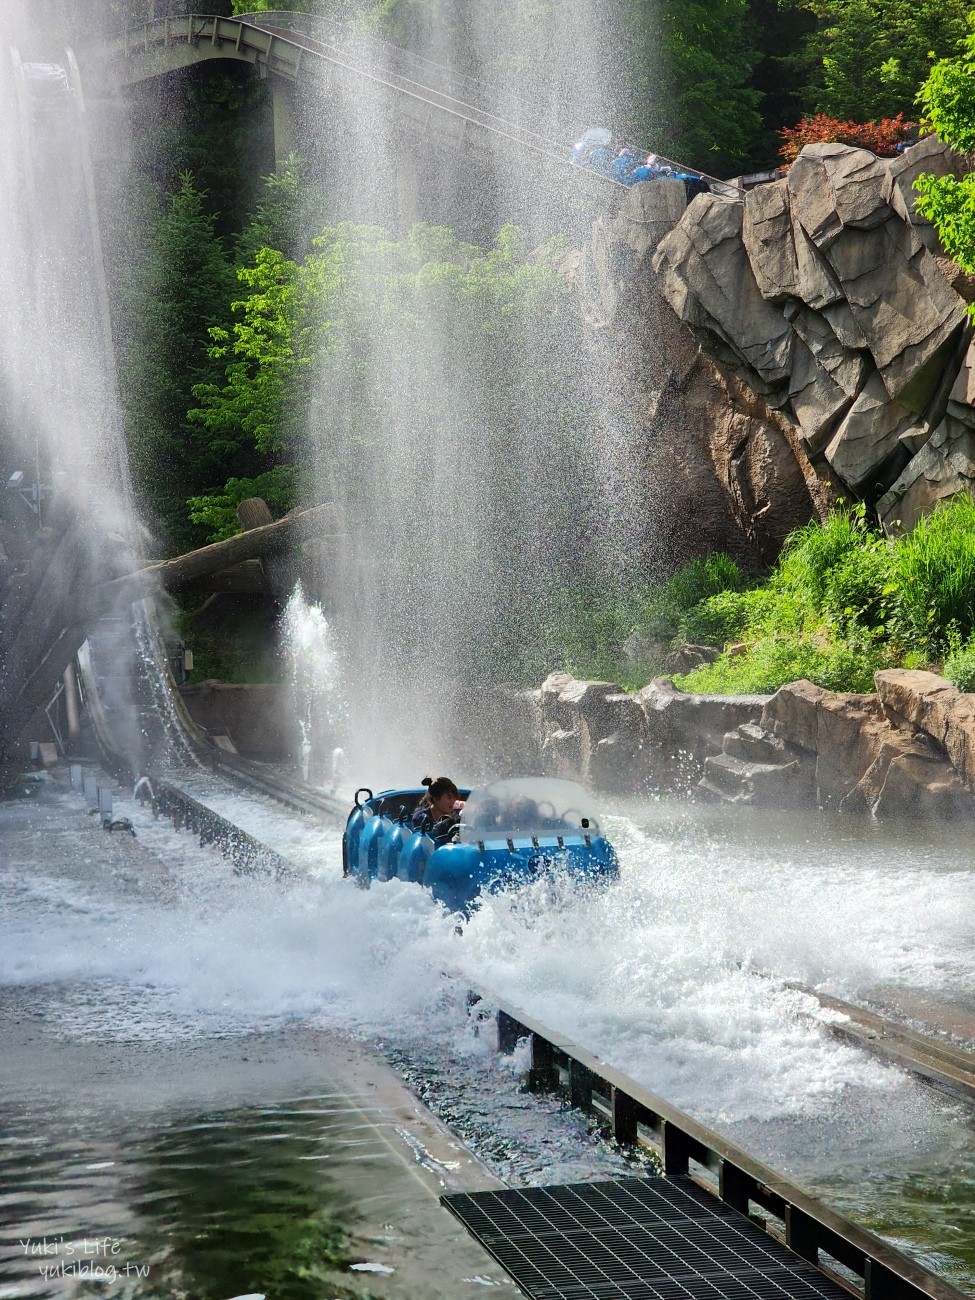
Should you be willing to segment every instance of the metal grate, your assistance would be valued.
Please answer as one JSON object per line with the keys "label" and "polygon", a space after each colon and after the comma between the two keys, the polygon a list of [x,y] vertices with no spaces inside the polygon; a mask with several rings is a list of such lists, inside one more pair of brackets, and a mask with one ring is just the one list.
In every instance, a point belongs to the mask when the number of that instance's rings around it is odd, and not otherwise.
{"label": "metal grate", "polygon": [[441,1200],[533,1300],[850,1300],[847,1292],[746,1218],[688,1179],[655,1177],[445,1196]]}

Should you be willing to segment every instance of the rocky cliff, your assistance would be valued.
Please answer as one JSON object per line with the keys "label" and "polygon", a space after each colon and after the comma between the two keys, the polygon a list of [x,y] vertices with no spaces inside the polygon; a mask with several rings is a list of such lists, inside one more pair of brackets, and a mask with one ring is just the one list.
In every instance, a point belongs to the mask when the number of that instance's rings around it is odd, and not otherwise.
{"label": "rocky cliff", "polygon": [[975,699],[933,673],[889,669],[876,675],[876,694],[862,695],[829,692],[805,680],[788,684],[772,696],[708,696],[682,693],[668,679],[657,679],[634,696],[607,682],[579,681],[564,673],[552,673],[537,692],[529,693],[520,741],[524,754],[545,773],[580,780],[599,790],[629,793],[668,792],[761,807],[827,809],[882,818],[902,816],[970,820],[975,817]]}
{"label": "rocky cliff", "polygon": [[594,340],[611,349],[639,418],[652,463],[634,469],[656,484],[647,493],[659,533],[658,549],[679,563],[688,557],[687,518],[694,518],[692,552],[713,548],[770,561],[788,530],[822,512],[837,495],[867,500],[889,531],[907,528],[944,496],[975,486],[975,354],[965,309],[974,288],[940,250],[934,230],[914,209],[913,182],[921,172],[962,175],[966,162],[930,137],[891,161],[840,144],[808,145],[785,178],[750,191],[701,194],[688,207],[680,181],[649,181],[622,193],[617,210],[594,221],[590,238],[567,261],[566,270]]}
{"label": "rocky cliff", "polygon": [[728,194],[699,195],[658,243],[652,261],[661,293],[706,353],[793,429],[801,451],[818,472],[846,494],[868,501],[889,531],[909,527],[939,499],[975,483],[975,353],[970,346],[962,276],[939,252],[934,232],[915,212],[912,185],[920,172],[961,173],[963,162],[932,137],[888,162],[862,150],[835,144],[807,145],[785,178],[736,198]]}
{"label": "rocky cliff", "polygon": [[665,178],[622,190],[618,210],[602,214],[594,223],[588,241],[570,255],[564,268],[591,334],[594,364],[621,376],[622,400],[618,418],[635,420],[637,440],[646,450],[644,464],[634,463],[632,473],[644,476],[660,568],[674,568],[709,549],[726,551],[747,562],[773,560],[787,532],[824,510],[830,494],[804,453],[795,427],[727,366],[716,364],[671,310],[650,264],[658,247],[681,220],[687,207],[683,183]]}

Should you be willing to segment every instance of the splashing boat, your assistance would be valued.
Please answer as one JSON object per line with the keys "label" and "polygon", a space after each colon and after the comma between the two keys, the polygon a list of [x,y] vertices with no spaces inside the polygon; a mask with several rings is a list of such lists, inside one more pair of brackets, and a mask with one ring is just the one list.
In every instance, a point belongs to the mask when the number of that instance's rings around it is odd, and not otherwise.
{"label": "splashing boat", "polygon": [[357,790],[343,838],[343,873],[367,889],[373,882],[397,879],[423,884],[448,910],[467,911],[479,894],[527,882],[546,872],[564,872],[572,878],[587,881],[619,878],[617,854],[603,833],[592,797],[573,781],[533,777],[498,780],[476,789],[459,790],[465,805],[453,836],[445,842],[412,827],[412,816],[426,791],[423,787],[387,790],[376,794],[364,787]]}

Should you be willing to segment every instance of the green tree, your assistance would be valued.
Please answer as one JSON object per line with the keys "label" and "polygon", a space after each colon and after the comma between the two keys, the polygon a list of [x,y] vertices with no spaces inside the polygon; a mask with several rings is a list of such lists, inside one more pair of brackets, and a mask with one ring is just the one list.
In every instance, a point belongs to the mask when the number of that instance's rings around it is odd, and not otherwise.
{"label": "green tree", "polygon": [[227,472],[223,461],[185,420],[193,387],[209,378],[217,368],[209,353],[209,329],[228,318],[233,287],[233,272],[204,203],[204,195],[186,173],[159,213],[148,213],[147,255],[130,268],[122,292],[121,365],[134,476],[144,499],[152,506],[169,544],[193,544],[198,538],[186,528],[184,501],[187,493],[224,480]]}
{"label": "green tree", "polygon": [[[975,12],[969,20],[969,30],[956,57],[941,59],[934,65],[919,95],[926,124],[933,128],[942,140],[965,155],[975,150]],[[949,255],[968,273],[975,273],[975,174],[968,172],[960,178],[921,176],[916,184],[918,210],[933,222]]]}
{"label": "green tree", "polygon": [[[760,56],[747,0],[675,0],[662,8],[663,61],[670,94],[647,106],[649,115],[644,133],[659,152],[711,173],[726,174],[738,170],[752,154],[763,127],[758,109],[762,97],[751,81]],[[642,66],[649,67],[655,55],[645,42],[657,40],[653,26],[642,21],[636,30],[645,36],[640,55]]]}
{"label": "green tree", "polygon": [[806,5],[815,15],[819,23],[809,42],[809,53],[819,69],[813,107],[832,116],[863,122],[912,112],[918,90],[928,74],[932,59],[948,56],[965,33],[967,0],[806,0]]}

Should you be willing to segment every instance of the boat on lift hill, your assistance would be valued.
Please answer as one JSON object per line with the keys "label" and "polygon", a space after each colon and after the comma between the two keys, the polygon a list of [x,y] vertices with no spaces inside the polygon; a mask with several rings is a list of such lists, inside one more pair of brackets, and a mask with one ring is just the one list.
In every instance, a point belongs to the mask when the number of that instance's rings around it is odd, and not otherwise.
{"label": "boat on lift hill", "polygon": [[343,871],[364,887],[394,878],[422,884],[450,910],[467,911],[478,895],[530,881],[545,871],[562,871],[579,880],[616,879],[620,875],[616,851],[603,834],[598,813],[591,796],[573,781],[531,777],[499,780],[477,789],[461,789],[460,798],[465,801],[459,824],[449,842],[440,842],[412,825],[412,817],[427,790],[422,787],[387,790],[374,795],[368,788],[358,789],[343,837]]}

